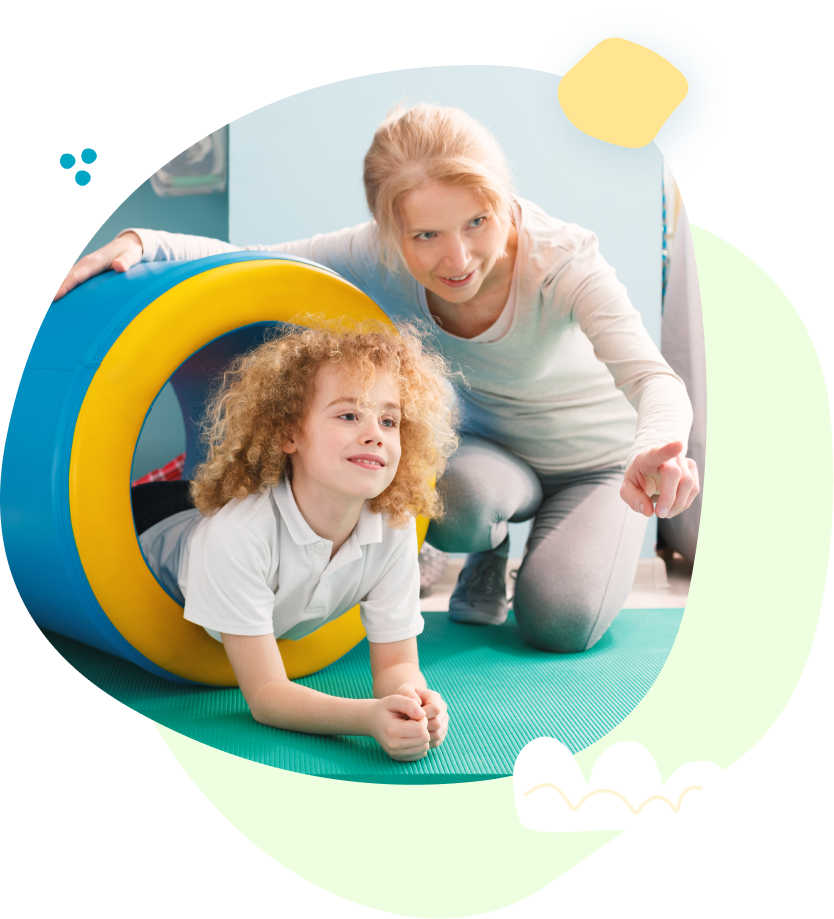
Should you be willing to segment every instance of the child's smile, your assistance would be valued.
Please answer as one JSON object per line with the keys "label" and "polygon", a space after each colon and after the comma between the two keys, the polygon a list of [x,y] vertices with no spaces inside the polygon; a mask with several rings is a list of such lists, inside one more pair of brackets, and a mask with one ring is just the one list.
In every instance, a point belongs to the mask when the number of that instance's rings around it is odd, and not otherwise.
{"label": "child's smile", "polygon": [[366,468],[371,469],[380,469],[384,468],[385,464],[381,459],[375,456],[362,455],[360,456],[354,456],[349,458],[349,461]]}

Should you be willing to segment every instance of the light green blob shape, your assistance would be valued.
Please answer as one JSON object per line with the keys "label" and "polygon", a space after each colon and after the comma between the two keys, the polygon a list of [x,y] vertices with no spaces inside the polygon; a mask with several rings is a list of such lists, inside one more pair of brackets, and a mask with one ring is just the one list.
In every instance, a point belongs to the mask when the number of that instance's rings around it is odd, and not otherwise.
{"label": "light green blob shape", "polygon": [[[639,741],[653,753],[664,779],[685,762],[706,759],[726,768],[765,733],[784,707],[803,669],[813,639],[825,582],[831,526],[832,450],[827,395],[819,363],[804,324],[779,289],[752,261],[713,234],[693,228],[706,336],[708,415],[705,494],[697,560],[686,612],[675,645],[659,677],[639,706],[607,736],[576,756],[587,776],[603,749],[620,740]],[[256,764],[216,750],[160,727],[160,733],[190,776],[227,819],[271,857],[318,886],[372,908],[418,917],[460,917],[491,911],[530,896],[617,835],[610,833],[547,834],[525,830],[516,817],[511,778],[466,784],[424,786],[370,785],[304,776]]]}

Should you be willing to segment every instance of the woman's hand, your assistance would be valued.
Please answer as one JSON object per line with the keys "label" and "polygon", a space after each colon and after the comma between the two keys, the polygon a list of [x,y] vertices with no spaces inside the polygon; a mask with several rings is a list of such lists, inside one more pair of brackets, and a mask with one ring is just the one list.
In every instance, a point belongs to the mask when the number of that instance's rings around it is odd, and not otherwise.
{"label": "woman's hand", "polygon": [[103,247],[81,258],[71,269],[53,299],[57,300],[86,280],[111,268],[121,274],[142,260],[143,248],[139,236],[132,231],[119,236]]}
{"label": "woman's hand", "polygon": [[398,761],[407,762],[419,760],[425,756],[431,744],[427,715],[419,703],[410,695],[395,695],[374,701],[376,706],[372,719],[371,734],[389,756]]}
{"label": "woman's hand", "polygon": [[673,442],[663,447],[657,448],[638,455],[627,470],[620,493],[623,500],[635,511],[649,518],[655,513],[661,519],[673,517],[688,508],[700,490],[698,471],[694,460],[684,456],[682,442]]}

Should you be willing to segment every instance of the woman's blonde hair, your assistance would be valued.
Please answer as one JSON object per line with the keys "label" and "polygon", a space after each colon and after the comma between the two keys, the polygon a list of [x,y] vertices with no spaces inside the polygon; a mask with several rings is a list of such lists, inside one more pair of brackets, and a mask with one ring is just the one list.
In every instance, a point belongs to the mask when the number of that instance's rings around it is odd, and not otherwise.
{"label": "woman's blonde hair", "polygon": [[401,267],[402,263],[399,204],[404,196],[431,181],[475,190],[484,202],[502,219],[508,222],[512,220],[512,175],[504,154],[495,138],[484,126],[460,109],[422,103],[408,109],[399,104],[379,126],[364,161],[364,185],[368,206],[377,224],[380,247],[380,259],[387,268]]}
{"label": "woman's blonde hair", "polygon": [[202,440],[208,447],[206,460],[198,467],[190,489],[194,503],[206,516],[235,498],[265,491],[293,473],[290,458],[282,448],[302,427],[313,396],[317,371],[325,364],[338,364],[363,387],[366,396],[378,372],[390,373],[398,387],[401,406],[400,437],[402,454],[395,477],[385,491],[369,503],[372,511],[389,513],[391,526],[403,527],[413,513],[436,518],[443,510],[431,481],[444,470],[447,458],[458,447],[449,371],[443,357],[425,346],[413,325],[398,332],[383,323],[367,323],[351,331],[346,320],[326,328],[296,329],[268,341],[234,360],[209,402],[203,424]]}

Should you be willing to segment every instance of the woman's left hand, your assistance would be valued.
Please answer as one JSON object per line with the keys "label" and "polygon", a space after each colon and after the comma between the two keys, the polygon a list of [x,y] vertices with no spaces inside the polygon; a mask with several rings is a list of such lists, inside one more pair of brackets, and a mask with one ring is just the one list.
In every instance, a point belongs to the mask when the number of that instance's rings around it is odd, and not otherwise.
{"label": "woman's left hand", "polygon": [[[698,470],[694,460],[684,456],[682,442],[673,442],[663,447],[657,448],[638,455],[631,464],[626,472],[620,494],[624,501],[635,511],[650,518],[655,512],[658,518],[670,518],[688,508],[700,490]],[[653,496],[657,496],[655,506]]]}

